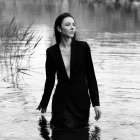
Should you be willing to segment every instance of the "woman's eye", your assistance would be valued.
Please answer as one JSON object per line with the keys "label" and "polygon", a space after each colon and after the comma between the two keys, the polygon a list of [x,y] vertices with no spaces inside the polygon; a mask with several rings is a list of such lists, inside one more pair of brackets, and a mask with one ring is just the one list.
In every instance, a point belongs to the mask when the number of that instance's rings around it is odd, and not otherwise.
{"label": "woman's eye", "polygon": [[73,26],[76,26],[76,23],[73,23]]}
{"label": "woman's eye", "polygon": [[68,23],[64,25],[69,26],[70,26],[70,23]]}
{"label": "woman's eye", "polygon": [[76,26],[76,24],[74,23],[66,23],[65,26],[70,26],[71,25]]}

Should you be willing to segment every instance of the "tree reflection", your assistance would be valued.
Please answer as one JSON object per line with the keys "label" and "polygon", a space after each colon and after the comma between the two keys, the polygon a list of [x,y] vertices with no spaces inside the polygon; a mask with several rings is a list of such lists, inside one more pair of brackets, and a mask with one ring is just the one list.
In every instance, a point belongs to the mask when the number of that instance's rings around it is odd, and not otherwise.
{"label": "tree reflection", "polygon": [[90,128],[74,129],[55,129],[51,130],[49,127],[49,124],[45,117],[44,118],[43,114],[39,120],[39,129],[41,137],[45,139],[46,140],[100,140],[100,134],[101,130],[100,128],[96,126],[94,130],[90,130]]}

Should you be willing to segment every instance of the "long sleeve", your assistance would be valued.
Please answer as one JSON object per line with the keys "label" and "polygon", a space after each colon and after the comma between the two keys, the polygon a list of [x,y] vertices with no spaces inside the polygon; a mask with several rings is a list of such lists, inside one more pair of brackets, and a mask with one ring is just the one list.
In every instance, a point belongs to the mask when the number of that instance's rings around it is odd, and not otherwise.
{"label": "long sleeve", "polygon": [[93,64],[91,55],[91,51],[89,46],[86,42],[86,77],[89,91],[90,97],[92,104],[93,108],[94,106],[98,106],[100,105],[99,98],[99,94],[97,82],[95,75]]}
{"label": "long sleeve", "polygon": [[55,72],[56,74],[55,64],[49,51],[48,50],[47,48],[46,55],[48,56],[46,56],[47,58],[45,66],[46,68],[46,80],[45,84],[44,91],[41,102],[40,103],[41,106],[46,108],[48,105],[52,91],[53,87],[54,87],[55,79]]}

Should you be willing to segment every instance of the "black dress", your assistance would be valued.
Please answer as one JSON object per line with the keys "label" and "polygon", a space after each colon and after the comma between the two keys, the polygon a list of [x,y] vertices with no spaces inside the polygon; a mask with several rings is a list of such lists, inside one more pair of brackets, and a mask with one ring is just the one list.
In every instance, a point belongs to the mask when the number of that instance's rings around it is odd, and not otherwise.
{"label": "black dress", "polygon": [[89,112],[89,108],[85,109],[86,110],[82,110],[76,105],[75,105],[74,101],[68,101],[63,107],[63,109],[61,109],[56,112],[57,113],[56,115],[53,111],[52,114],[52,116],[51,123],[50,123],[52,128],[79,128],[88,127]]}
{"label": "black dress", "polygon": [[90,106],[90,102],[92,102],[92,106],[98,106],[100,105],[99,101],[99,97],[97,83],[94,71],[90,49],[90,48],[86,42],[80,41],[72,41],[71,46],[71,51],[70,72],[70,79],[68,76],[66,70],[61,53],[59,46],[59,44],[56,44],[47,49],[46,72],[46,81],[44,91],[40,105],[43,107],[47,107],[55,81],[55,74],[57,71],[57,76],[58,82],[53,96],[52,105],[52,112],[51,127],[56,128],[79,128],[88,126],[89,114]]}

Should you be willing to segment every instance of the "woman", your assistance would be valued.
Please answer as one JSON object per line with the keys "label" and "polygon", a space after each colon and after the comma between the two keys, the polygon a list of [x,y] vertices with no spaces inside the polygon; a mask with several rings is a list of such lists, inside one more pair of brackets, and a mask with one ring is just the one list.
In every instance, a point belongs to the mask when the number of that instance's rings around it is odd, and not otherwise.
{"label": "woman", "polygon": [[82,41],[78,41],[75,39],[76,29],[75,21],[73,17],[68,13],[63,13],[56,19],[54,28],[56,41],[56,44],[48,48],[46,52],[47,56],[46,65],[46,81],[45,85],[44,92],[42,99],[37,109],[42,111],[40,112],[45,113],[48,105],[52,90],[54,86],[55,80],[55,73],[57,72],[58,83],[57,83],[52,102],[52,110],[51,127],[56,128],[77,128],[84,127],[88,126],[89,115],[90,105],[90,99],[96,115],[95,119],[98,120],[101,116],[98,89],[95,75],[89,46],[86,42]]}

